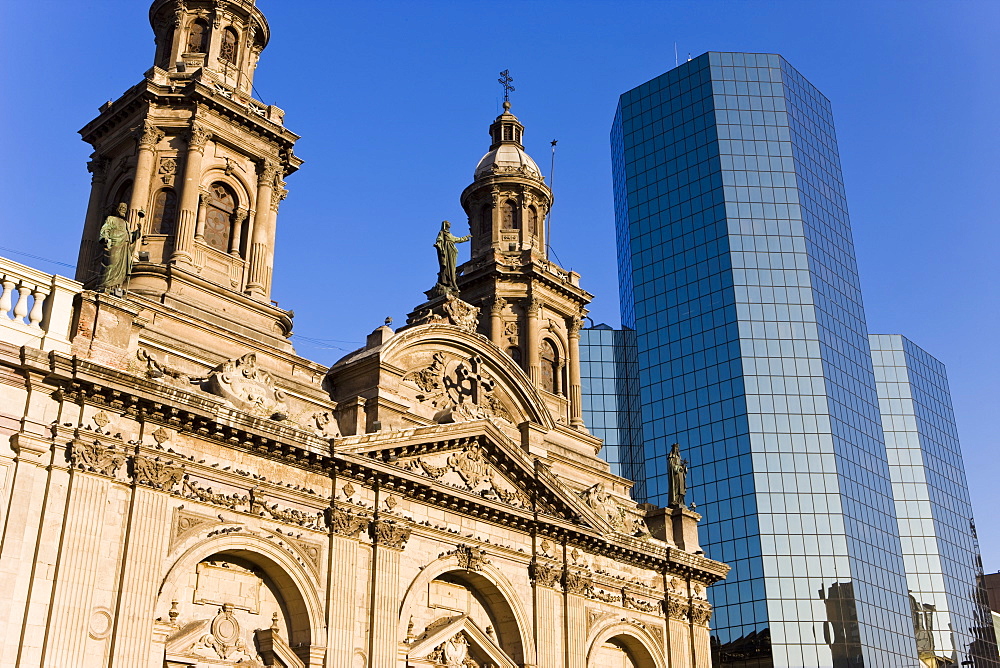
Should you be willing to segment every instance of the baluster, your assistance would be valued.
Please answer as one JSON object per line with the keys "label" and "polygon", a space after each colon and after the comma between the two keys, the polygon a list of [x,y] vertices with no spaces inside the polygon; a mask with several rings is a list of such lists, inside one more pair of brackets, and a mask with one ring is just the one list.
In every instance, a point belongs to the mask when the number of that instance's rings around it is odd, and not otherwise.
{"label": "baluster", "polygon": [[44,305],[48,294],[38,289],[33,292],[34,303],[28,315],[29,325],[31,327],[39,328],[44,314]]}
{"label": "baluster", "polygon": [[28,313],[28,300],[31,292],[30,288],[24,285],[19,285],[17,288],[19,295],[17,302],[14,307],[13,313],[15,322],[23,324],[25,323],[24,319]]}
{"label": "baluster", "polygon": [[12,293],[15,283],[7,278],[2,279],[2,295],[0,295],[0,315],[10,318],[9,313],[12,307]]}

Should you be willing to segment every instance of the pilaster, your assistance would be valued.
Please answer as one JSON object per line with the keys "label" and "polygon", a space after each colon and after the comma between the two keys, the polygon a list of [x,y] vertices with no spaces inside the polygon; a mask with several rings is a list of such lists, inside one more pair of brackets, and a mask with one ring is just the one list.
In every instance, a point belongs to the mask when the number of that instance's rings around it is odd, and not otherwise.
{"label": "pilaster", "polygon": [[99,564],[111,478],[121,464],[109,458],[107,467],[100,474],[74,469],[70,473],[66,515],[64,520],[47,635],[42,660],[42,665],[65,666],[75,665],[86,653],[93,595],[99,579],[112,577],[113,573],[101,572]]}
{"label": "pilaster", "polygon": [[[42,516],[47,506],[49,477],[46,468],[51,456],[51,440],[19,432],[11,437],[11,448],[16,452],[9,506],[0,546],[0,589],[4,594],[4,603],[0,608],[0,668],[13,668],[25,642],[34,646],[36,652],[40,649],[42,638],[37,638],[32,642],[25,637],[28,607],[42,527]],[[61,496],[57,493],[52,501],[58,505]],[[44,573],[44,577],[51,582],[52,573]]]}
{"label": "pilaster", "polygon": [[130,506],[126,522],[127,530],[123,555],[119,593],[114,618],[113,643],[111,649],[110,668],[134,668],[159,665],[151,662],[155,602],[163,561],[166,555],[170,530],[170,489],[180,480],[182,469],[137,454],[132,462],[134,479]]}
{"label": "pilaster", "polygon": [[410,535],[410,529],[392,521],[374,520],[370,525],[370,531],[373,542],[373,557],[371,579],[369,649],[369,667],[374,668],[397,668],[397,648],[400,638],[396,638],[398,612],[402,596],[399,579],[401,553]]}
{"label": "pilaster", "polygon": [[354,664],[357,601],[354,594],[359,593],[358,572],[358,536],[367,523],[365,519],[331,506],[328,513],[328,523],[330,527],[327,597],[327,651],[325,668],[353,668]]}

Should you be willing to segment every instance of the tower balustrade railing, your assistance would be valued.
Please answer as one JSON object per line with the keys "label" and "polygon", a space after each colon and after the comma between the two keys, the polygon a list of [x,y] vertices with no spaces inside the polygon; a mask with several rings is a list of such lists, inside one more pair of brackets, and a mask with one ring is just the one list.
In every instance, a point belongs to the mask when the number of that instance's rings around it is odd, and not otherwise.
{"label": "tower balustrade railing", "polygon": [[69,335],[73,311],[73,299],[83,288],[81,283],[59,275],[45,273],[0,256],[0,342],[18,346],[25,345],[44,350],[69,350]]}

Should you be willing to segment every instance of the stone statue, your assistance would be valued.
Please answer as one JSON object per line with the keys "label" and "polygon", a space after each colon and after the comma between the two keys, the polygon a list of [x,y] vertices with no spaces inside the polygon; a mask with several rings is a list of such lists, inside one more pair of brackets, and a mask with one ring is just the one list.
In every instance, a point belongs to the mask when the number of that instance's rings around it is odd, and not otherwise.
{"label": "stone statue", "polygon": [[688,462],[681,457],[679,445],[675,443],[672,448],[667,458],[669,473],[669,506],[674,507],[686,507],[685,503],[686,489],[686,481],[688,470]]}
{"label": "stone statue", "polygon": [[132,228],[126,220],[128,205],[123,202],[118,205],[116,214],[107,216],[100,230],[99,239],[105,250],[105,261],[102,266],[102,271],[99,289],[115,292],[120,292],[132,269],[135,245],[141,234],[138,224]]}
{"label": "stone statue", "polygon": [[446,220],[442,223],[434,245],[437,252],[439,267],[438,281],[433,291],[440,295],[447,294],[458,291],[457,280],[457,259],[458,251],[455,244],[465,242],[471,239],[471,235],[460,237],[453,236],[450,232],[450,222]]}

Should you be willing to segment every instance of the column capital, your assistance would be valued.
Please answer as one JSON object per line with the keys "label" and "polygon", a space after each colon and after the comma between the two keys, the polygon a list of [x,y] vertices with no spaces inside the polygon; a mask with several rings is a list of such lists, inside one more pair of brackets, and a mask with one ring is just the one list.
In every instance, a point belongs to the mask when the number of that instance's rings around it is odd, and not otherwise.
{"label": "column capital", "polygon": [[206,130],[201,125],[193,124],[188,135],[188,150],[203,152],[208,142],[212,138],[212,134]]}
{"label": "column capital", "polygon": [[411,534],[411,530],[408,528],[390,520],[373,520],[369,526],[370,534],[376,546],[402,551]]}

